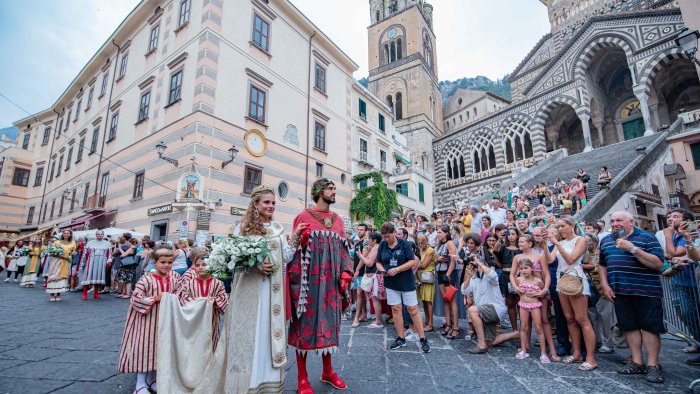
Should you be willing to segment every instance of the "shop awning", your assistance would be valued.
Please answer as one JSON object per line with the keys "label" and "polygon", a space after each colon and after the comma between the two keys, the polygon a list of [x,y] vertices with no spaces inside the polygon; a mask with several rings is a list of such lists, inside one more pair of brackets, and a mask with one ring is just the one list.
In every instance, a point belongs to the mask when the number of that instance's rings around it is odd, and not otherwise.
{"label": "shop awning", "polygon": [[405,163],[406,165],[411,166],[412,166],[412,162],[400,154],[395,152],[394,153],[395,158]]}
{"label": "shop awning", "polygon": [[66,229],[70,229],[77,226],[81,225],[91,220],[104,215],[108,213],[107,211],[103,211],[105,212],[101,212],[94,215],[89,215],[78,219],[72,222],[59,227],[61,230]]}

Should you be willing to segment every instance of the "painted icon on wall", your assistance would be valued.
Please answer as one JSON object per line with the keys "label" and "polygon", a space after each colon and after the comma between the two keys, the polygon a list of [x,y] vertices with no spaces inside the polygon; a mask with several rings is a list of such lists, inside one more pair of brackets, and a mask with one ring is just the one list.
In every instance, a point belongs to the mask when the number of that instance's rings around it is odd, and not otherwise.
{"label": "painted icon on wall", "polygon": [[202,180],[200,176],[196,174],[186,174],[180,179],[178,191],[178,196],[177,201],[184,201],[193,200],[197,201],[200,200],[201,193],[202,189]]}

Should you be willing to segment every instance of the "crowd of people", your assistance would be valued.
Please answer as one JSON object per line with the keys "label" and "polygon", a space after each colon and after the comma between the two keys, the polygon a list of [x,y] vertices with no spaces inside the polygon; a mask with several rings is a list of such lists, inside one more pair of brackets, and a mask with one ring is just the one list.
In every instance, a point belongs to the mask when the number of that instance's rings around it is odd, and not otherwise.
{"label": "crowd of people", "polygon": [[[436,331],[449,340],[464,338],[472,342],[468,349],[469,353],[484,354],[491,347],[509,340],[520,341],[515,357],[521,359],[531,357],[533,328],[539,347],[539,360],[543,363],[559,362],[578,365],[578,370],[591,371],[598,367],[595,355],[615,352],[616,348],[629,347],[631,354],[617,372],[621,374],[644,374],[647,381],[662,384],[663,378],[658,359],[661,344],[660,334],[666,333],[662,297],[672,297],[679,311],[679,317],[693,333],[685,352],[697,353],[700,334],[698,281],[696,271],[700,241],[692,213],[676,208],[667,215],[667,228],[654,235],[636,226],[633,216],[625,211],[614,212],[607,221],[583,223],[566,214],[554,214],[541,204],[534,213],[529,211],[528,198],[548,197],[551,191],[530,191],[523,199],[517,190],[506,198],[495,197],[481,207],[474,206],[434,213],[430,216],[398,217],[376,229],[366,224],[359,224],[353,237],[355,309],[352,326],[357,327],[370,318],[369,328],[383,327],[382,313],[389,314],[388,322],[395,325],[398,336],[390,348],[404,347],[407,341],[423,340],[425,332]],[[444,325],[434,327],[436,304],[443,305]],[[661,276],[673,276],[670,294],[663,294]],[[460,309],[464,310],[468,325],[460,326]],[[688,364],[700,365],[700,356],[687,359]],[[642,356],[642,347],[647,351],[646,363]],[[427,342],[420,347],[429,352]],[[420,300],[423,315],[417,307]]]}

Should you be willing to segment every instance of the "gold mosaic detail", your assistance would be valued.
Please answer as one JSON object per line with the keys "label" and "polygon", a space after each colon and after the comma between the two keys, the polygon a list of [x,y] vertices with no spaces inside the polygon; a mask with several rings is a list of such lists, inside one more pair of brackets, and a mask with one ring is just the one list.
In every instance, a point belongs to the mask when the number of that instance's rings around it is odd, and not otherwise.
{"label": "gold mosaic detail", "polygon": [[281,288],[281,285],[278,283],[274,283],[272,288],[275,293],[279,292]]}
{"label": "gold mosaic detail", "polygon": [[279,364],[283,362],[284,362],[285,358],[286,358],[284,353],[283,352],[279,352],[274,355],[274,359],[275,363]]}
{"label": "gold mosaic detail", "polygon": [[273,314],[276,316],[278,316],[281,312],[281,306],[277,304],[275,304],[272,309]]}
{"label": "gold mosaic detail", "polygon": [[277,250],[279,247],[279,243],[275,241],[271,241],[270,243],[269,241],[269,246],[271,250]]}
{"label": "gold mosaic detail", "polygon": [[282,338],[283,333],[281,329],[276,329],[274,333],[274,338],[278,340]]}

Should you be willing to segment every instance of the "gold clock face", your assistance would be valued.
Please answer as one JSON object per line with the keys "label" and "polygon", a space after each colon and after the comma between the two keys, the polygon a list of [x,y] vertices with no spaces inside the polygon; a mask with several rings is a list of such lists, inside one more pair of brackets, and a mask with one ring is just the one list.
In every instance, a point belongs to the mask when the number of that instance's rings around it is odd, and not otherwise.
{"label": "gold clock face", "polygon": [[267,141],[264,135],[260,130],[252,129],[247,131],[244,138],[247,151],[252,155],[256,157],[260,157],[265,155],[267,147]]}

